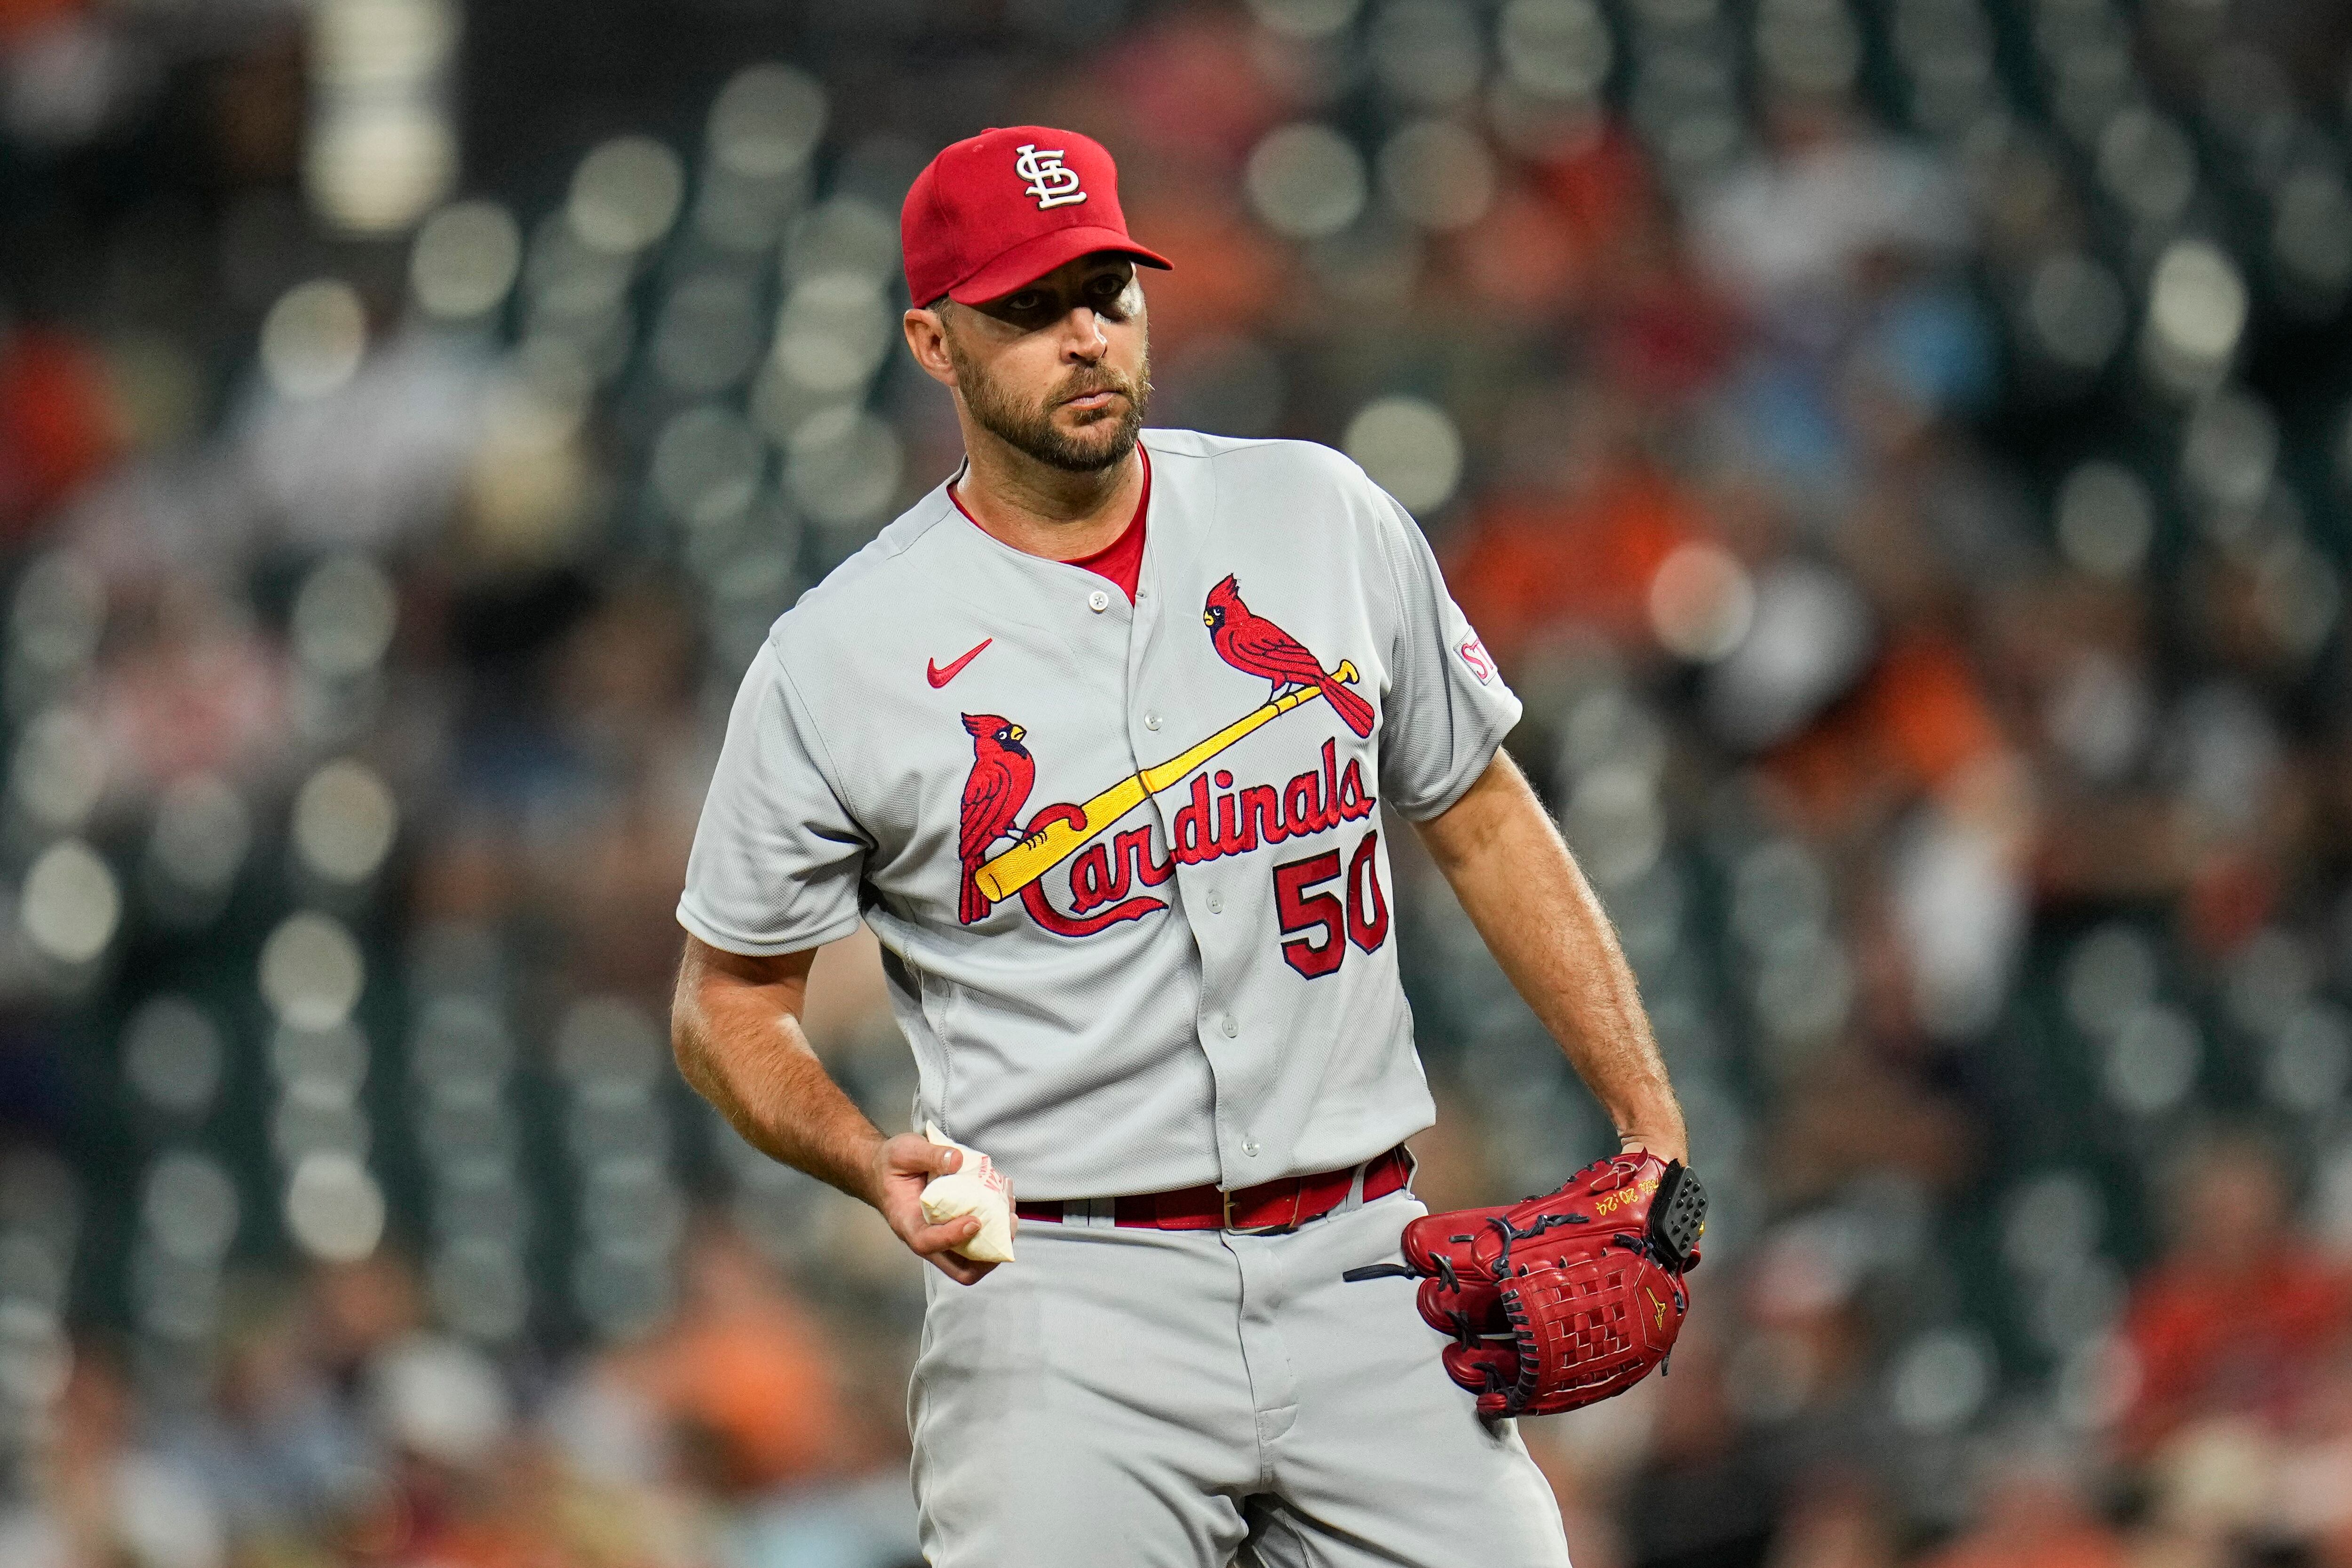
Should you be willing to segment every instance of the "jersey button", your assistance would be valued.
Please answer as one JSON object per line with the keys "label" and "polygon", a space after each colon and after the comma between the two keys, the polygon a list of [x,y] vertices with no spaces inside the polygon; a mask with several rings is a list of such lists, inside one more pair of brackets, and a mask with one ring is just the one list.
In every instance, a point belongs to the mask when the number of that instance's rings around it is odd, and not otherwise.
{"label": "jersey button", "polygon": [[1156,713],[1146,713],[1143,721],[1146,728],[1150,731],[1156,731],[1160,728],[1161,721],[1160,716]]}
{"label": "jersey button", "polygon": [[1242,1145],[1242,1151],[1245,1156],[1255,1158],[1260,1153],[1260,1145],[1255,1140],[1245,1140]]}
{"label": "jersey button", "polygon": [[1238,1022],[1231,1014],[1223,1016],[1220,1021],[1220,1029],[1229,1038],[1238,1037]]}
{"label": "jersey button", "polygon": [[1105,591],[1097,589],[1089,594],[1087,601],[1089,608],[1096,613],[1103,613],[1108,608],[1109,597]]}
{"label": "jersey button", "polygon": [[1224,904],[1221,892],[1212,891],[1207,900],[1208,908],[1212,913],[1223,913]]}

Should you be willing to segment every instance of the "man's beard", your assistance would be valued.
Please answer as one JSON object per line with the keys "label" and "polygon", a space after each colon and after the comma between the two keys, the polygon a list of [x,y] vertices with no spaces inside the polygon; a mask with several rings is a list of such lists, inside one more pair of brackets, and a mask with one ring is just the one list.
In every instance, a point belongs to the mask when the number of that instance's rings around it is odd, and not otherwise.
{"label": "man's beard", "polygon": [[[1097,472],[1121,463],[1135,449],[1150,393],[1149,351],[1133,379],[1106,365],[1077,369],[1038,404],[1024,404],[964,354],[951,335],[945,342],[966,407],[981,426],[1023,453],[1051,467],[1074,473]],[[1070,434],[1054,423],[1054,411],[1069,399],[1105,390],[1124,395],[1123,412],[1114,418],[1107,415]]]}

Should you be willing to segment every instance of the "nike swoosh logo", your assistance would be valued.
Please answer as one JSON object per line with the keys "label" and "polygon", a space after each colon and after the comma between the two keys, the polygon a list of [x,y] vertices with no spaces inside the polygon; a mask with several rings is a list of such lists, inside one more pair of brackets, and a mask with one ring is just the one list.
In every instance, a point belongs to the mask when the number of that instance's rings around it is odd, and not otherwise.
{"label": "nike swoosh logo", "polygon": [[932,689],[942,689],[994,640],[990,637],[942,669],[934,660],[927,660],[927,677]]}

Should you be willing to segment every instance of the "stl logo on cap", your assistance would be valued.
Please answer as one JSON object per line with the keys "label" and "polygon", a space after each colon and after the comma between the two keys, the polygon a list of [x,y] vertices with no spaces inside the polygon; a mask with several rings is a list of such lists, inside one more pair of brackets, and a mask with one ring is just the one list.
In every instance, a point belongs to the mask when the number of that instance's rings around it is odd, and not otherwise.
{"label": "stl logo on cap", "polygon": [[1014,172],[1026,182],[1026,192],[1034,197],[1040,210],[1055,206],[1083,203],[1087,200],[1077,172],[1064,165],[1065,149],[1040,151],[1034,142],[1020,145]]}
{"label": "stl logo on cap", "polygon": [[1108,149],[1079,132],[1027,124],[990,130],[944,147],[914,181],[900,211],[900,236],[909,300],[926,307],[944,297],[970,306],[1000,298],[1083,256],[1105,251],[1123,255],[1144,266],[1166,268],[1168,260],[1131,238],[1120,207],[1117,167]]}

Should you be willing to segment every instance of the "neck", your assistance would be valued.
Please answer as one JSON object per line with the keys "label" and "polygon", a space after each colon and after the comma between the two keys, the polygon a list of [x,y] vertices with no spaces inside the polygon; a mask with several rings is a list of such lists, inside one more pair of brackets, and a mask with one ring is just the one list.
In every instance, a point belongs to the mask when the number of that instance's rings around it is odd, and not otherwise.
{"label": "neck", "polygon": [[1137,452],[1100,470],[1074,472],[1045,464],[966,419],[962,425],[969,467],[952,488],[966,510],[989,534],[1023,552],[1055,560],[1076,560],[1112,544],[1131,519],[1141,490],[1141,461]]}

